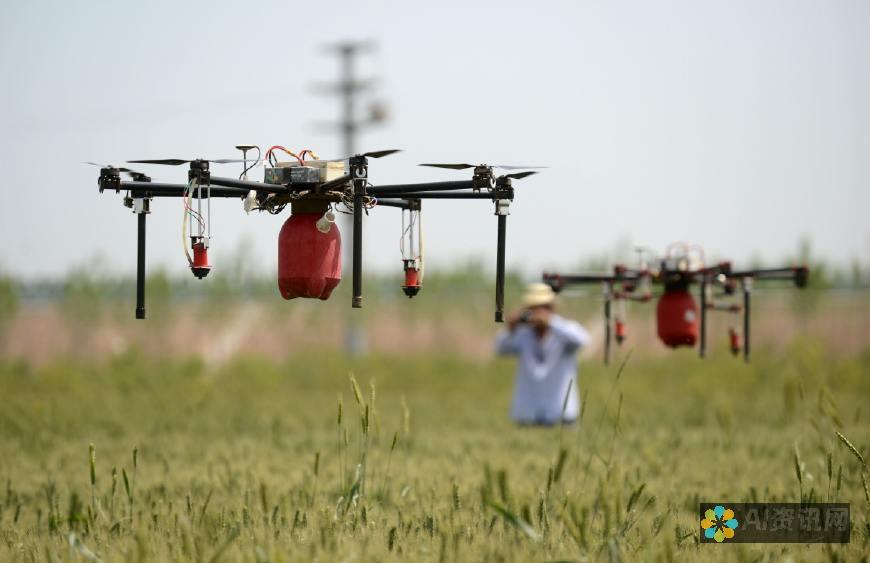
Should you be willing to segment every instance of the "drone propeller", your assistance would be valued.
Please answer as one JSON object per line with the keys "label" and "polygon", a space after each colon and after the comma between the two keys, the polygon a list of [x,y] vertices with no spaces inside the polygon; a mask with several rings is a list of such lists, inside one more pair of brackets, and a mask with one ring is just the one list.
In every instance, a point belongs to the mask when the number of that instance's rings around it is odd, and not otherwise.
{"label": "drone propeller", "polygon": [[108,168],[115,169],[121,172],[130,173],[136,173],[136,171],[123,167],[119,167],[109,164],[102,164],[90,161],[86,161],[85,164],[96,166],[103,168]]}
{"label": "drone propeller", "polygon": [[192,160],[178,159],[143,159],[141,160],[130,160],[126,162],[130,163],[153,164],[162,165],[177,166],[183,164],[194,162],[200,160],[215,164],[243,163],[247,161],[240,159],[196,159]]}
{"label": "drone propeller", "polygon": [[372,151],[356,155],[335,159],[328,159],[328,162],[338,162],[347,161],[355,156],[360,156],[368,158],[381,158],[401,151],[401,149],[385,149],[387,150]]}
{"label": "drone propeller", "polygon": [[418,165],[421,166],[459,170],[482,167],[490,168],[496,168],[506,170],[525,170],[522,172],[517,172],[503,175],[503,177],[519,180],[527,177],[531,175],[536,174],[538,169],[548,168],[544,166],[527,166],[505,165],[475,165],[464,163],[447,164],[445,163],[426,163]]}
{"label": "drone propeller", "polygon": [[108,168],[117,170],[122,173],[125,173],[135,178],[138,177],[145,177],[145,174],[128,168],[123,167],[119,167],[109,164],[102,164],[90,161],[86,161],[85,164],[93,165],[102,168]]}
{"label": "drone propeller", "polygon": [[516,173],[506,174],[505,177],[519,180],[524,178],[538,173],[539,172],[532,170]]}
{"label": "drone propeller", "polygon": [[474,168],[481,166],[491,168],[495,168],[507,170],[520,170],[541,169],[548,168],[544,166],[528,166],[506,165],[489,165],[483,164],[477,165],[465,163],[425,163],[418,166],[422,166],[449,169],[458,170]]}

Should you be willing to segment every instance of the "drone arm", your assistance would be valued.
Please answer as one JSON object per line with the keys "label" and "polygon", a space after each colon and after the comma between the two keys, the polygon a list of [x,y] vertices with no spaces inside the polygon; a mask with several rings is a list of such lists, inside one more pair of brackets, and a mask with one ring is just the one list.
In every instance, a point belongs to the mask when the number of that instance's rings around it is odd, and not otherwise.
{"label": "drone arm", "polygon": [[[242,193],[237,191],[226,191],[222,188],[211,188],[210,198],[241,199],[245,197],[246,193]],[[183,197],[181,193],[154,192],[138,191],[130,191],[132,197],[167,198],[178,198]],[[196,190],[192,190],[189,194],[190,199],[199,199],[200,197]],[[202,199],[206,199],[205,187],[203,188]]]}
{"label": "drone arm", "polygon": [[[194,198],[199,197],[199,190],[190,190],[187,184],[179,184],[125,181],[119,183],[119,190],[129,190],[133,198],[142,197],[182,197],[186,191],[189,191],[189,195]],[[249,190],[237,188],[212,188],[210,191],[210,197],[222,197],[227,198],[244,197]]]}
{"label": "drone arm", "polygon": [[741,279],[752,278],[760,280],[793,280],[798,287],[804,287],[808,281],[809,271],[806,266],[797,266],[794,267],[747,270],[729,273],[728,277]]}
{"label": "drone arm", "polygon": [[367,192],[375,197],[385,197],[407,199],[479,199],[492,200],[494,195],[484,192],[475,192],[469,191],[465,192],[457,191],[435,192],[399,192],[395,193],[389,192],[381,192],[378,187]]}
{"label": "drone arm", "polygon": [[319,186],[321,191],[326,191],[343,186],[349,182],[350,182],[351,178],[349,175],[345,175],[338,178],[325,182]]}
{"label": "drone arm", "polygon": [[246,180],[241,180],[233,178],[210,176],[210,184],[220,186],[242,189],[246,192],[252,190],[263,193],[282,194],[286,194],[292,191],[296,191],[315,188],[318,184],[294,184],[290,186],[286,186],[281,184],[270,184]]}
{"label": "drone arm", "polygon": [[121,181],[119,185],[119,190],[143,191],[147,191],[157,193],[179,193],[179,194],[189,187],[187,184],[166,183],[158,182],[124,181]]}
{"label": "drone arm", "polygon": [[611,284],[621,279],[632,279],[630,278],[617,278],[611,275],[603,274],[571,274],[543,273],[543,282],[549,285],[554,291],[558,292],[568,285],[573,285],[603,283]]}
{"label": "drone arm", "polygon": [[443,182],[437,182],[389,185],[375,186],[369,191],[374,194],[390,195],[408,192],[417,192],[450,191],[472,189],[474,185],[473,181],[447,181]]}
{"label": "drone arm", "polygon": [[391,200],[377,199],[377,206],[393,207],[398,208],[405,210],[412,210],[417,208],[413,204],[407,201],[399,200]]}

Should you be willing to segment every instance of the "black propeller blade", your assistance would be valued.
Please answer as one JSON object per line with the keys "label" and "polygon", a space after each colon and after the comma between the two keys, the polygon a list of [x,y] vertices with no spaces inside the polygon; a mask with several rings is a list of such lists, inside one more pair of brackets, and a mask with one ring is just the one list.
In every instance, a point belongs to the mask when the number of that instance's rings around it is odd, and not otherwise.
{"label": "black propeller blade", "polygon": [[493,168],[497,168],[507,170],[532,170],[545,169],[549,167],[545,166],[528,166],[506,165],[492,165]]}
{"label": "black propeller blade", "polygon": [[210,163],[217,164],[242,163],[247,162],[243,159],[195,159],[191,160],[181,159],[143,159],[139,160],[128,160],[127,163],[133,163],[150,164],[176,166],[200,160],[206,161]]}
{"label": "black propeller blade", "polygon": [[528,171],[516,173],[511,173],[504,176],[506,177],[519,180],[520,179],[527,177],[534,174],[536,174],[539,172],[531,170],[533,171]]}
{"label": "black propeller blade", "polygon": [[425,163],[418,166],[422,166],[458,170],[474,168],[481,166],[491,168],[495,168],[507,170],[519,170],[544,169],[548,167],[542,166],[529,166],[507,165],[489,165],[483,164],[477,165],[465,163]]}
{"label": "black propeller blade", "polygon": [[[360,156],[368,158],[380,158],[400,152],[401,152],[401,149],[388,149],[386,150],[372,151],[353,156]],[[329,162],[337,162],[348,161],[352,156],[342,158],[334,159],[328,159]]]}
{"label": "black propeller blade", "polygon": [[440,168],[458,170],[467,169],[476,167],[476,165],[468,164],[464,163],[458,164],[431,163],[424,163],[419,165],[419,166]]}
{"label": "black propeller blade", "polygon": [[108,168],[115,169],[122,173],[126,173],[132,177],[145,177],[145,174],[128,168],[122,167],[118,167],[113,165],[107,164],[102,164],[89,161],[86,161],[85,164],[93,165],[102,168]]}

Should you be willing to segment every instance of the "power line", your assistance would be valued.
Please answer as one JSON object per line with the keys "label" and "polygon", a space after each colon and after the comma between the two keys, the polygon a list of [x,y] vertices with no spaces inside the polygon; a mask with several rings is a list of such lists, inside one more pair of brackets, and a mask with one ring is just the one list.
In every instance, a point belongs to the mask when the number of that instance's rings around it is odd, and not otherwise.
{"label": "power line", "polygon": [[[340,73],[338,82],[326,85],[323,89],[328,92],[340,96],[341,106],[341,120],[328,124],[341,132],[343,147],[343,154],[347,156],[354,155],[358,151],[357,138],[360,131],[369,126],[381,123],[386,120],[386,112],[383,104],[372,102],[365,117],[361,118],[359,114],[358,98],[363,93],[372,90],[373,80],[358,80],[356,73],[356,64],[358,55],[375,50],[377,45],[371,41],[351,41],[338,43],[327,46],[330,53],[338,55],[340,63]],[[350,356],[360,356],[366,352],[366,341],[364,328],[358,321],[358,315],[350,310],[345,337],[345,349]],[[340,226],[343,232],[344,246],[343,264],[349,264],[352,258],[349,251],[354,247],[351,217],[343,217]]]}

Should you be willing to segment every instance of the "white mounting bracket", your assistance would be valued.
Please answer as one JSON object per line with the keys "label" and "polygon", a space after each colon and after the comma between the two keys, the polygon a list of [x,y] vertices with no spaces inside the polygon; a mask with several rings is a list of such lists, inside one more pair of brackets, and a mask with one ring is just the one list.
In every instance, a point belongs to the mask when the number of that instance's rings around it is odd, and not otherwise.
{"label": "white mounting bracket", "polygon": [[150,198],[133,198],[133,204],[132,209],[135,214],[150,214]]}

